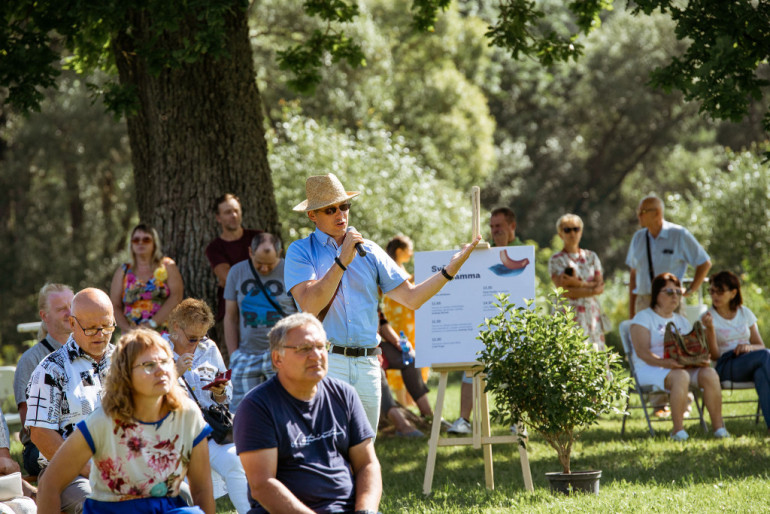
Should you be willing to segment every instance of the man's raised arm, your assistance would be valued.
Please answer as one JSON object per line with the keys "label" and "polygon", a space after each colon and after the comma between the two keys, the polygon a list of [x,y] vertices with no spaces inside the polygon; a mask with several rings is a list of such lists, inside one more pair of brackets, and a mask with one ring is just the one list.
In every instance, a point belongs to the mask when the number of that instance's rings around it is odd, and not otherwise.
{"label": "man's raised arm", "polygon": [[[415,310],[419,309],[422,305],[442,289],[449,280],[441,271],[431,276],[419,284],[415,285],[411,284],[408,280],[387,293],[389,297],[410,309]],[[464,246],[462,250],[454,255],[444,269],[450,277],[454,277],[468,258],[482,237],[478,236],[472,243]]]}

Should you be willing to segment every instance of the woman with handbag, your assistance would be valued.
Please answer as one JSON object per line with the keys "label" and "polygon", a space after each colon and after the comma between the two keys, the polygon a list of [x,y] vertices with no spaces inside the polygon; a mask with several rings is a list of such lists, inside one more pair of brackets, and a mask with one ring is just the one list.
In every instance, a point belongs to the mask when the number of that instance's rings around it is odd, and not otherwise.
{"label": "woman with handbag", "polygon": [[232,394],[232,383],[228,380],[216,379],[217,375],[227,371],[221,354],[215,342],[205,335],[214,324],[214,316],[207,304],[200,300],[189,298],[181,302],[169,315],[169,334],[165,336],[171,345],[180,381],[190,397],[196,402],[214,431],[208,441],[211,468],[224,479],[229,497],[239,514],[245,514],[249,509],[248,488],[246,476],[232,440],[232,417],[227,407]]}
{"label": "woman with handbag", "polygon": [[720,379],[737,382],[750,381],[754,382],[765,421],[770,434],[770,351],[765,346],[757,327],[757,319],[753,312],[743,305],[739,277],[729,271],[721,271],[710,278],[709,293],[712,299],[712,305],[701,318],[706,330],[706,336],[712,357],[716,362],[716,370]]}
{"label": "woman with handbag", "polygon": [[582,236],[583,220],[575,214],[567,214],[560,217],[556,225],[557,231],[564,244],[563,250],[553,255],[549,260],[549,274],[554,285],[565,290],[564,295],[573,309],[576,320],[581,326],[596,350],[605,350],[605,328],[601,308],[597,297],[603,292],[604,286],[602,266],[596,253],[579,247]]}
{"label": "woman with handbag", "polygon": [[[111,357],[111,363],[102,394],[102,404],[80,423],[55,454],[39,484],[37,502],[39,512],[61,512],[60,494],[91,458],[89,482],[93,491],[83,505],[83,514],[120,514],[199,513],[214,514],[215,510],[206,439],[211,430],[193,402],[188,399],[176,381],[173,360],[169,347],[155,331],[140,328],[123,335]],[[194,505],[189,507],[178,493],[186,475]]]}
{"label": "woman with handbag", "polygon": [[651,292],[651,306],[637,313],[632,320],[631,337],[634,352],[632,356],[640,385],[652,385],[669,392],[673,427],[670,439],[682,441],[690,438],[683,426],[684,416],[688,401],[687,396],[690,385],[697,386],[703,390],[703,401],[709,412],[715,438],[726,438],[731,436],[724,427],[722,416],[722,404],[720,380],[715,370],[709,367],[698,367],[686,368],[675,359],[664,356],[664,340],[667,324],[672,323],[680,333],[689,333],[692,329],[690,322],[683,316],[676,313],[682,294],[681,284],[677,277],[670,273],[664,273],[653,278]]}

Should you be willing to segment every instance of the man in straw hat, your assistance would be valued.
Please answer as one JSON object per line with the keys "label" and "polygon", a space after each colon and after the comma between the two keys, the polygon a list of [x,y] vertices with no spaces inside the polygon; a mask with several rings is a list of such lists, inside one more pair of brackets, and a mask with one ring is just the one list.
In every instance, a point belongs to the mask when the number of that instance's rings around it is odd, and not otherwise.
{"label": "man in straw hat", "polygon": [[[351,200],[361,193],[346,191],[337,177],[333,174],[309,177],[306,182],[306,200],[294,207],[294,211],[306,212],[308,217],[316,226],[316,230],[306,238],[296,241],[289,246],[285,262],[285,283],[301,310],[316,315],[321,321],[332,345],[329,354],[329,376],[343,380],[354,386],[363,404],[369,421],[375,430],[378,424],[381,393],[377,335],[378,323],[378,287],[386,295],[414,311],[437,293],[460,269],[478,242],[480,237],[454,255],[444,269],[417,285],[410,283],[407,275],[376,243],[364,239],[360,233],[348,226]],[[356,247],[359,243],[366,252],[365,256],[356,256]]]}

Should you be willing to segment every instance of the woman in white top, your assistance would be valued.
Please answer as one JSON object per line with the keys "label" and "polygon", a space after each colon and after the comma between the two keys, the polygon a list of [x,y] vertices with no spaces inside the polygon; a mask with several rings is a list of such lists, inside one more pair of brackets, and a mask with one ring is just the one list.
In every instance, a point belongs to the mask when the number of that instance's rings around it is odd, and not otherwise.
{"label": "woman in white top", "polygon": [[651,294],[651,306],[637,313],[632,321],[631,336],[634,352],[632,356],[639,381],[643,385],[654,385],[669,392],[673,427],[671,438],[675,440],[685,440],[689,437],[683,426],[684,415],[688,402],[688,389],[691,384],[700,387],[703,391],[704,403],[709,412],[715,436],[719,438],[730,437],[724,426],[721,412],[722,406],[720,380],[715,370],[709,367],[693,368],[685,368],[674,359],[664,358],[664,337],[666,324],[672,321],[681,333],[689,333],[693,327],[684,316],[676,313],[682,294],[682,289],[678,278],[670,273],[664,273],[653,278]]}
{"label": "woman in white top", "polygon": [[754,381],[765,422],[770,433],[770,351],[766,348],[757,328],[757,319],[751,310],[743,306],[739,279],[733,272],[721,271],[710,278],[709,292],[712,299],[712,305],[702,317],[712,358],[717,361],[716,370],[721,380],[728,380],[737,382],[746,381]]}

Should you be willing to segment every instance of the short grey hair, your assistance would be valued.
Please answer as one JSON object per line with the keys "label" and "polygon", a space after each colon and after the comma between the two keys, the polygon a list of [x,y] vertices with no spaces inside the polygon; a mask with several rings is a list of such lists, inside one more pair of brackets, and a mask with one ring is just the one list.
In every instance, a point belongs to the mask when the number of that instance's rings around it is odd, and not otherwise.
{"label": "short grey hair", "polygon": [[286,342],[288,336],[288,332],[296,328],[303,327],[307,325],[312,325],[317,327],[323,335],[324,342],[326,339],[326,334],[322,324],[315,315],[307,313],[296,313],[282,319],[272,328],[268,334],[270,347],[269,345],[270,352],[282,350]]}
{"label": "short grey hair", "polygon": [[641,199],[639,203],[639,208],[646,201],[653,201],[657,208],[659,208],[663,215],[665,206],[663,200],[655,194],[650,194]]}

